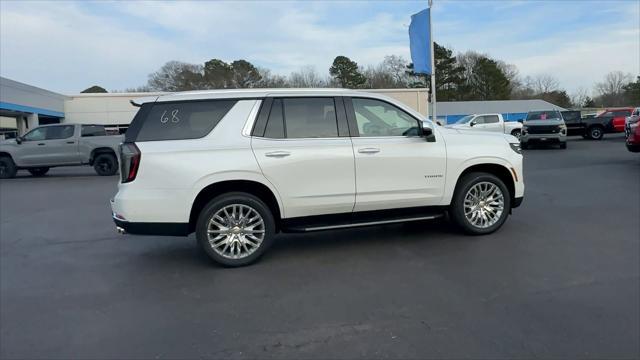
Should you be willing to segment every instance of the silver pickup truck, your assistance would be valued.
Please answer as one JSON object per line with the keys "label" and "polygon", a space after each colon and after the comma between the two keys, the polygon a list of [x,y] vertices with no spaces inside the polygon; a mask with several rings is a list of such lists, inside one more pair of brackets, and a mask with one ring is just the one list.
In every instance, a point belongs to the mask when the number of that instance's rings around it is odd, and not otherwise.
{"label": "silver pickup truck", "polygon": [[37,127],[22,136],[15,139],[0,141],[0,178],[11,178],[15,176],[17,171],[21,169],[27,170],[34,176],[43,176],[52,167],[89,165],[93,166],[97,174],[105,176],[114,175],[118,169],[118,161],[117,156],[119,144],[123,141],[123,135],[108,136],[103,125],[69,124],[57,124]]}

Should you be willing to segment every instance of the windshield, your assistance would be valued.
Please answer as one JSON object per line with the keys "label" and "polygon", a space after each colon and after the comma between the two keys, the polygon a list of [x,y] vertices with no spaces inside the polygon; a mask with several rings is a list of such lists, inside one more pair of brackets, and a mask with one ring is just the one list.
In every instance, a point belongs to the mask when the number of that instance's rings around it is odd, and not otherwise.
{"label": "windshield", "polygon": [[559,119],[563,119],[558,111],[534,111],[528,113],[527,116],[526,120],[542,120]]}
{"label": "windshield", "polygon": [[474,115],[468,115],[461,118],[457,121],[456,120],[455,124],[462,124],[467,123],[472,119],[474,118]]}

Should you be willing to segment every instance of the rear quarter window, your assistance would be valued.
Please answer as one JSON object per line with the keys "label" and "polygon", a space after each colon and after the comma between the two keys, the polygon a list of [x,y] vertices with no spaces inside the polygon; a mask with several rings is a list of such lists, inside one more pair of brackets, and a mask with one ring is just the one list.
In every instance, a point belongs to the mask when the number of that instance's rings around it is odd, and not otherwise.
{"label": "rear quarter window", "polygon": [[168,103],[161,102],[145,104],[139,111],[126,135],[125,142],[193,139],[202,138],[211,132],[220,121],[238,101],[236,100],[213,100],[209,101],[174,102]]}

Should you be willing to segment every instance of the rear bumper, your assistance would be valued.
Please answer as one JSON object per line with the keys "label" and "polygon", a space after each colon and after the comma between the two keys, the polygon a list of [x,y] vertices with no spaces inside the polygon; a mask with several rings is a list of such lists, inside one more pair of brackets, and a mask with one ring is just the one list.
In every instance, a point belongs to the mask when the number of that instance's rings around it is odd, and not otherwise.
{"label": "rear bumper", "polygon": [[122,229],[122,232],[131,234],[140,235],[172,236],[187,236],[189,233],[189,223],[152,223],[130,222],[117,219],[114,215],[113,219],[116,227]]}

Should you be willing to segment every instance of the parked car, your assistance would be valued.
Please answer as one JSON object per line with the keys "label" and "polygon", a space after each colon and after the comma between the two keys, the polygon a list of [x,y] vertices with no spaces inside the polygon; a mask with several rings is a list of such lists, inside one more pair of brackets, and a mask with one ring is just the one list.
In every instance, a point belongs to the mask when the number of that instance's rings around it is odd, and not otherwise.
{"label": "parked car", "polygon": [[465,116],[457,121],[453,124],[447,127],[458,129],[464,129],[482,131],[500,132],[512,135],[519,139],[521,132],[522,124],[518,122],[505,122],[501,114],[474,114]]}
{"label": "parked car", "polygon": [[558,110],[546,110],[544,111],[532,111],[528,113],[523,123],[522,132],[520,139],[521,145],[523,149],[527,149],[530,145],[538,143],[553,144],[559,144],[560,148],[566,149],[567,145],[566,139],[567,133],[567,127],[564,122],[562,115]]}
{"label": "parked car", "polygon": [[612,117],[602,117],[604,116],[596,117],[581,117],[580,111],[562,111],[561,113],[567,128],[567,136],[581,136],[586,139],[601,140],[605,133],[609,133],[616,132],[612,124]]}
{"label": "parked car", "polygon": [[447,210],[452,220],[469,234],[489,234],[500,228],[513,208],[520,206],[524,193],[521,151],[513,136],[488,133],[479,134],[436,126],[408,106],[379,94],[340,89],[254,89],[249,90],[188,92],[138,100],[139,110],[126,134],[121,150],[121,182],[111,203],[114,221],[120,233],[186,236],[194,231],[201,247],[214,261],[229,266],[246,265],[256,260],[268,248],[277,232],[312,231],[440,218]]}
{"label": "parked car", "polygon": [[628,150],[632,152],[640,152],[640,107],[636,107],[632,113],[626,120],[625,128],[626,144]]}
{"label": "parked car", "polygon": [[20,137],[0,142],[0,178],[11,178],[15,176],[17,171],[21,169],[27,170],[34,176],[44,176],[51,167],[89,165],[93,166],[97,173],[104,176],[113,175],[117,172],[118,168],[117,152],[118,146],[123,140],[123,136],[107,136],[104,127],[100,125],[70,124],[57,124],[37,127]]}
{"label": "parked car", "polygon": [[596,116],[596,118],[600,118],[604,120],[609,120],[609,124],[605,130],[609,132],[623,132],[624,130],[626,117],[630,116],[634,109],[630,107],[624,107],[622,108],[609,108],[604,111]]}

